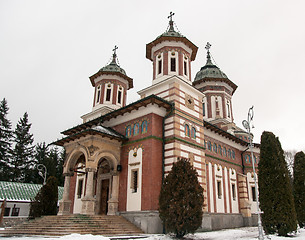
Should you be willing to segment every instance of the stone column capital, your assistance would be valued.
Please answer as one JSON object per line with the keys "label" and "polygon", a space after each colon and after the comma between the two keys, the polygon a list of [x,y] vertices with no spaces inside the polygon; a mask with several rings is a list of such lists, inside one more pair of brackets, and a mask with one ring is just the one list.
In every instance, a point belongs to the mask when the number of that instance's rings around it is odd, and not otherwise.
{"label": "stone column capital", "polygon": [[72,177],[74,174],[74,172],[67,172],[62,174],[64,175],[62,176],[67,177]]}
{"label": "stone column capital", "polygon": [[85,171],[88,172],[96,172],[98,170],[95,168],[86,168]]}

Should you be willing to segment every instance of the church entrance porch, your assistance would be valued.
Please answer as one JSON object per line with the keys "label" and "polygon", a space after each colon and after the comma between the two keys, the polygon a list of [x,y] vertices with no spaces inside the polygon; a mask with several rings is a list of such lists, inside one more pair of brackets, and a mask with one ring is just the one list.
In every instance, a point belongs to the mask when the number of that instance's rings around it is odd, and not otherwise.
{"label": "church entrance porch", "polygon": [[64,165],[65,182],[63,198],[60,204],[58,215],[76,214],[99,215],[116,215],[118,210],[119,174],[117,167],[119,163],[120,153],[120,143],[103,139],[98,139],[101,141],[91,141],[95,138],[90,138],[90,141],[73,144],[70,149],[66,146],[67,158]]}

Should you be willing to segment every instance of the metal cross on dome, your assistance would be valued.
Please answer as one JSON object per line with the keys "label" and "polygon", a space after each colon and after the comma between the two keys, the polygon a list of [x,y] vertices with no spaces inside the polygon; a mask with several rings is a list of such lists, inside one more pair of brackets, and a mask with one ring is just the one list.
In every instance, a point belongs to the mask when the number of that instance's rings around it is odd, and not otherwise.
{"label": "metal cross on dome", "polygon": [[115,45],[114,49],[112,50],[114,53],[115,56],[116,54],[116,50],[119,48]]}
{"label": "metal cross on dome", "polygon": [[208,42],[207,43],[206,45],[205,48],[209,53],[209,49],[210,49],[212,45]]}
{"label": "metal cross on dome", "polygon": [[167,17],[171,20],[169,21],[172,21],[172,17],[176,14],[172,12],[169,13],[171,14]]}

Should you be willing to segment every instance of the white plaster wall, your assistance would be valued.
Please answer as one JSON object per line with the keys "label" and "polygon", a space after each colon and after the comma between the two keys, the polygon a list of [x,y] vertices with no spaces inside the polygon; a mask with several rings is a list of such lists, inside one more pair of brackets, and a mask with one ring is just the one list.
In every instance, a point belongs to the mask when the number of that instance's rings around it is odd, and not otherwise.
{"label": "white plaster wall", "polygon": [[[224,213],[224,204],[225,204],[224,200],[223,181],[222,166],[219,165],[219,169],[218,171],[218,167],[215,163],[214,167],[215,181],[215,187],[216,195],[215,193],[216,201],[216,205],[218,214],[219,213]],[[218,198],[218,192],[217,185],[217,181],[220,181],[221,183],[221,188],[222,192],[221,194],[221,198]]]}
{"label": "white plaster wall", "polygon": [[230,206],[229,201],[230,199],[229,194],[229,190],[230,186],[228,180],[228,170],[226,166],[224,169],[224,175],[225,191],[225,195],[226,199],[225,202],[227,211],[225,212],[230,213]]}
{"label": "white plaster wall", "polygon": [[208,195],[209,193],[210,206],[211,212],[215,212],[214,203],[214,199],[213,184],[213,176],[214,172],[212,170],[212,164],[210,163],[208,164],[209,172],[209,191]]}
{"label": "white plaster wall", "polygon": [[[229,172],[230,185],[231,199],[232,213],[239,213],[238,196],[238,188],[236,176],[236,172],[235,169],[230,169]],[[233,184],[235,184],[235,196],[236,196],[235,200],[233,200],[232,185]]]}
{"label": "white plaster wall", "polygon": [[211,107],[212,117],[210,118],[215,119],[216,115],[216,109],[215,96],[211,96]]}
{"label": "white plaster wall", "polygon": [[[127,195],[127,208],[126,206],[127,211],[141,211],[141,201],[142,171],[142,148],[139,148],[136,150],[137,156],[134,156],[134,150],[130,150],[129,152],[128,159],[128,176]],[[131,187],[131,174],[133,170],[138,169],[138,185],[137,192],[133,192],[133,190]]]}
{"label": "white plaster wall", "polygon": [[[7,201],[6,206],[8,208],[10,208],[10,212],[8,217],[12,217],[16,218],[21,217],[28,217],[30,208],[30,202],[11,202]],[[14,207],[14,204],[16,208],[20,208],[19,213],[19,215],[17,216],[11,216],[13,207]],[[0,202],[0,206],[2,203],[3,202]],[[4,218],[6,218],[5,216]]]}
{"label": "white plaster wall", "polygon": [[[76,184],[76,186],[74,196],[74,203],[73,212],[74,214],[81,213],[82,205],[82,200],[80,200],[84,197],[85,189],[85,174],[77,173]],[[81,180],[82,178],[83,182],[81,197],[79,199],[78,196],[78,190],[79,180]],[[79,169],[79,171],[83,171],[84,173],[85,169],[83,168],[81,169]]]}

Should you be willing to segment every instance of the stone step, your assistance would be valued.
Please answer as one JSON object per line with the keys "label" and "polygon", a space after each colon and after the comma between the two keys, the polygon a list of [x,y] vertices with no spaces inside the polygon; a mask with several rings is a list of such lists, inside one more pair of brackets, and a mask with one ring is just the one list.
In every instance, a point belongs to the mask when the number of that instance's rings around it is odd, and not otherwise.
{"label": "stone step", "polygon": [[78,215],[71,215],[67,216],[47,216],[33,220],[27,222],[16,226],[11,228],[7,228],[4,230],[0,230],[0,236],[34,235],[39,235],[60,236],[69,234],[73,233],[84,234],[90,234],[110,236],[115,235],[133,235],[144,234],[141,230],[125,219],[121,216],[100,216]]}

